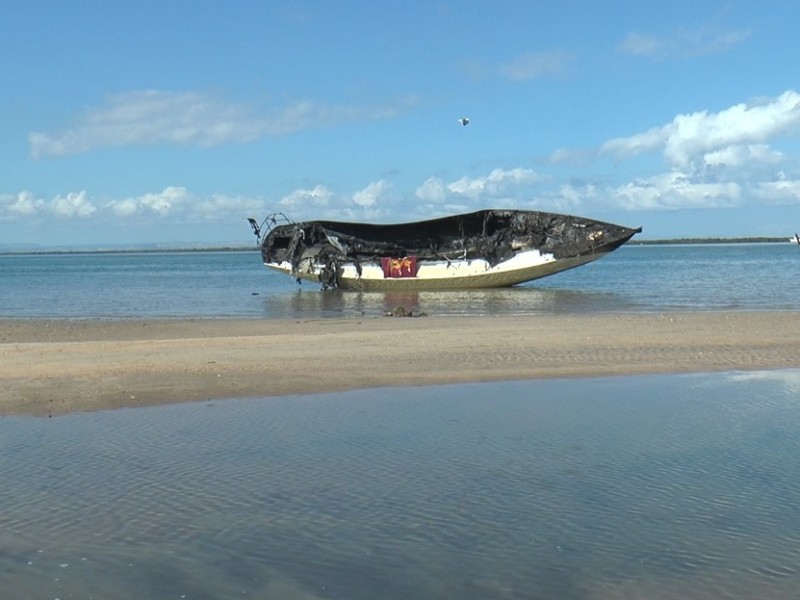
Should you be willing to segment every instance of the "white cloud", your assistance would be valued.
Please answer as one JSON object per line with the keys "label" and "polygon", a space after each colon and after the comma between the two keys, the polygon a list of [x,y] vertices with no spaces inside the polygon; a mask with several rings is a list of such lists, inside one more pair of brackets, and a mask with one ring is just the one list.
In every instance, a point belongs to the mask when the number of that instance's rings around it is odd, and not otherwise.
{"label": "white cloud", "polygon": [[621,207],[631,210],[639,210],[722,207],[735,206],[741,203],[742,189],[740,185],[732,182],[724,183],[709,183],[693,180],[680,172],[671,172],[647,178],[635,180],[608,190],[610,200]]}
{"label": "white cloud", "polygon": [[324,207],[328,205],[333,196],[332,192],[324,185],[317,185],[312,189],[299,189],[295,190],[283,198],[280,202],[283,206],[303,208],[310,207]]}
{"label": "white cloud", "polygon": [[518,196],[520,191],[525,189],[540,180],[538,174],[530,169],[518,168],[510,169],[495,169],[486,176],[476,178],[464,177],[447,184],[435,177],[430,178],[423,183],[416,191],[417,198],[430,202],[443,202],[459,198],[477,201],[484,199],[496,199],[509,200]]}
{"label": "white cloud", "polygon": [[171,187],[165,188],[161,193],[146,194],[140,198],[140,202],[141,206],[162,215],[168,214],[190,199],[186,189],[182,187]]}
{"label": "white cloud", "polygon": [[139,213],[154,213],[164,216],[174,212],[192,201],[192,197],[184,187],[170,186],[160,192],[154,193],[147,193],[142,196],[110,201],[105,206],[118,216],[128,216]]}
{"label": "white cloud", "polygon": [[725,52],[748,39],[752,33],[747,30],[725,30],[714,27],[702,27],[694,29],[682,29],[660,36],[648,33],[630,32],[617,48],[619,52],[630,55],[660,58],[684,58]]}
{"label": "white cloud", "polygon": [[78,217],[85,218],[90,216],[98,210],[89,199],[85,190],[78,193],[70,193],[64,196],[58,196],[53,199],[50,206],[53,213],[60,217]]}
{"label": "white cloud", "polygon": [[[615,185],[600,185],[591,182],[582,184],[570,183],[557,184],[551,189],[539,190],[533,193],[523,186],[505,200],[512,205],[524,208],[565,212],[577,212],[588,209],[613,208],[635,211],[711,208],[729,208],[756,202],[775,205],[800,203],[800,180],[787,178],[781,173],[768,180],[753,182],[746,180],[739,181],[705,180],[703,176],[674,170]],[[451,212],[467,210],[475,207],[475,200],[492,197],[479,192],[480,184],[466,186],[467,193],[458,185],[462,180],[448,184],[437,178],[429,178],[417,190],[416,195],[431,212]],[[468,201],[459,203],[459,199]]]}
{"label": "white cloud", "polygon": [[0,220],[9,221],[42,216],[55,216],[61,218],[89,218],[99,210],[90,199],[86,191],[72,192],[57,195],[49,200],[42,199],[27,190],[14,195],[0,195]]}
{"label": "white cloud", "polygon": [[345,122],[391,118],[404,108],[414,103],[414,98],[406,98],[396,106],[378,107],[332,106],[304,101],[270,112],[256,110],[248,105],[232,102],[215,95],[196,92],[171,92],[155,90],[125,92],[109,97],[104,106],[87,110],[71,127],[56,132],[31,132],[28,137],[31,154],[34,158],[55,157],[87,152],[99,148],[138,145],[170,144],[208,147],[231,143],[246,143],[268,135],[282,135],[309,128],[334,126]]}
{"label": "white cloud", "polygon": [[569,184],[565,184],[559,187],[557,196],[553,200],[554,205],[560,210],[566,210],[580,206],[585,203],[594,201],[597,197],[597,189],[594,185],[590,184],[580,187]]}
{"label": "white cloud", "polygon": [[600,149],[600,154],[608,154],[620,159],[632,157],[640,154],[655,151],[663,148],[668,134],[667,130],[668,126],[653,128],[647,131],[635,134],[627,137],[611,139],[603,144]]}
{"label": "white cloud", "polygon": [[711,157],[715,162],[722,153],[734,154],[736,145],[755,145],[756,153],[751,154],[751,158],[767,158],[772,162],[776,156],[763,143],[773,138],[795,136],[800,132],[800,94],[792,89],[775,98],[760,100],[750,104],[738,104],[716,113],[705,111],[676,116],[670,124],[628,137],[609,140],[600,149],[600,153],[625,158],[660,149],[673,169],[687,170],[691,169],[700,170],[706,163],[706,157]]}
{"label": "white cloud", "polygon": [[136,216],[143,218],[153,217],[160,220],[175,218],[182,222],[213,219],[225,219],[233,215],[243,219],[248,216],[263,214],[268,204],[261,198],[230,196],[216,194],[206,197],[198,197],[181,186],[169,186],[158,192],[150,192],[134,197],[111,200],[99,205],[91,201],[87,191],[57,195],[49,200],[38,198],[31,192],[25,191],[15,195],[0,195],[0,220],[6,221],[39,216],[56,216],[62,218],[110,217],[114,219],[123,219]]}
{"label": "white cloud", "polygon": [[729,146],[718,150],[714,150],[704,155],[703,160],[706,165],[714,166],[737,167],[742,167],[754,162],[761,164],[777,164],[781,162],[784,157],[781,152],[773,150],[766,144],[743,144]]}
{"label": "white cloud", "polygon": [[498,198],[512,196],[520,188],[537,182],[540,178],[535,171],[518,167],[510,169],[493,169],[488,176],[480,178],[472,178],[464,177],[448,185],[448,188],[452,193],[473,198],[486,197]]}
{"label": "white cloud", "polygon": [[444,202],[447,196],[447,189],[445,184],[440,178],[434,177],[430,177],[422,183],[415,191],[415,196],[419,199],[427,202],[434,203]]}
{"label": "white cloud", "polygon": [[352,200],[356,205],[367,208],[376,206],[386,195],[392,186],[386,180],[380,180],[371,183],[364,189],[353,194]]}
{"label": "white cloud", "polygon": [[[625,159],[659,151],[669,167],[669,171],[606,188],[606,201],[632,210],[727,207],[750,203],[788,204],[797,202],[800,196],[796,181],[800,168],[797,159],[771,147],[771,143],[800,136],[800,92],[789,90],[777,97],[737,104],[715,113],[706,111],[678,115],[668,124],[626,137],[609,140],[599,148],[599,154]],[[784,171],[776,171],[780,167],[794,173],[788,176]]]}
{"label": "white cloud", "polygon": [[73,127],[53,133],[35,132],[28,135],[31,153],[34,158],[82,153],[101,147],[114,147],[166,143],[187,145],[210,146],[228,142],[246,142],[255,139],[265,128],[265,121],[253,115],[245,106],[227,102],[215,97],[194,92],[175,93],[154,90],[126,92],[110,97],[105,106],[88,110]]}
{"label": "white cloud", "polygon": [[107,205],[108,208],[114,212],[117,216],[124,217],[130,216],[137,213],[139,209],[139,201],[135,198],[127,198],[129,199],[111,201]]}
{"label": "white cloud", "polygon": [[783,173],[779,173],[776,179],[772,181],[764,181],[756,183],[753,187],[752,194],[755,198],[767,204],[800,204],[800,180],[796,179],[792,180],[785,177]]}
{"label": "white cloud", "polygon": [[[666,169],[640,161],[635,164],[636,177],[626,181],[618,164],[613,172],[597,172],[589,177],[589,153],[558,150],[550,157],[553,162],[581,159],[583,172],[580,178],[558,180],[524,167],[496,168],[478,177],[466,176],[449,180],[431,176],[414,189],[415,201],[404,203],[401,212],[392,198],[392,183],[380,178],[360,190],[335,192],[322,184],[293,190],[279,200],[221,194],[198,196],[179,186],[169,186],[158,192],[95,203],[85,191],[43,199],[28,191],[0,196],[0,220],[7,222],[55,215],[64,218],[113,218],[122,222],[128,217],[178,223],[261,216],[277,206],[291,210],[293,218],[365,219],[406,220],[493,206],[503,206],[580,213],[612,208],[638,211],[728,207],[750,204],[777,205],[800,205],[800,160],[793,154],[800,131],[800,93],[790,89],[779,96],[735,105],[717,112],[703,111],[679,115],[667,124],[625,137],[610,139],[590,156],[611,156],[620,160],[659,153],[666,164]],[[284,123],[303,127],[329,118],[309,104],[284,117]],[[781,141],[780,150],[771,147]]]}
{"label": "white cloud", "polygon": [[[368,220],[381,219],[394,222],[499,206],[578,213],[613,208],[635,211],[733,207],[756,202],[768,205],[800,204],[800,180],[777,170],[768,178],[751,181],[707,181],[700,175],[683,173],[676,170],[619,184],[555,182],[550,189],[540,189],[541,178],[528,168],[494,169],[484,177],[459,179],[449,183],[437,177],[428,178],[416,190],[417,203],[404,203],[402,212],[392,211],[392,202],[386,202],[392,185],[381,179],[352,194],[337,194],[322,184],[294,190],[278,201],[282,207],[291,209],[292,219]],[[181,186],[169,186],[160,191],[106,202],[96,207],[86,191],[55,196],[52,200],[44,200],[27,191],[14,195],[0,195],[0,222],[51,216],[76,219],[83,218],[112,219],[123,227],[126,218],[134,217],[141,222],[186,224],[212,220],[227,222],[251,216],[260,218],[275,209],[276,201],[263,198],[217,194],[200,197]]]}
{"label": "white cloud", "polygon": [[0,220],[12,219],[20,217],[30,217],[36,215],[45,205],[45,201],[36,197],[35,195],[28,191],[24,191],[14,195],[8,194],[0,195]]}

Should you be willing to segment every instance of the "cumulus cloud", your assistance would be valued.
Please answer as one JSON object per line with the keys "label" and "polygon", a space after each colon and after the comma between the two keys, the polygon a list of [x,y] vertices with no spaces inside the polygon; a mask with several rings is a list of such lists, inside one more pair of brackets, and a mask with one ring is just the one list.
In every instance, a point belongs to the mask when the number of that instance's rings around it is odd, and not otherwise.
{"label": "cumulus cloud", "polygon": [[665,145],[668,135],[668,126],[653,128],[652,129],[626,137],[619,138],[615,138],[604,143],[600,149],[600,154],[604,154],[611,155],[617,158],[629,158],[637,155],[662,149]]}
{"label": "cumulus cloud", "polygon": [[624,208],[638,210],[691,208],[717,208],[735,206],[741,203],[742,189],[738,183],[728,182],[709,183],[694,180],[678,172],[671,172],[647,178],[638,179],[610,189],[610,200]]}
{"label": "cumulus cloud", "polygon": [[370,183],[366,188],[355,193],[352,198],[353,202],[357,205],[366,208],[375,207],[387,194],[391,186],[386,180],[380,180],[375,182]]}
{"label": "cumulus cloud", "polygon": [[119,216],[128,216],[141,213],[153,213],[164,216],[174,212],[192,201],[192,197],[184,187],[170,186],[159,192],[145,194],[141,196],[109,201],[105,206]]}
{"label": "cumulus cloud", "polygon": [[319,184],[311,189],[299,189],[295,190],[281,199],[280,204],[286,207],[296,207],[300,208],[313,207],[323,207],[327,206],[333,197],[333,193],[324,185]]}
{"label": "cumulus cloud", "polygon": [[694,29],[683,29],[660,35],[638,32],[630,32],[617,48],[619,52],[631,55],[658,58],[684,58],[725,52],[748,39],[752,33],[748,30],[721,29],[714,27],[702,27]]}
{"label": "cumulus cloud", "polygon": [[455,181],[447,183],[436,177],[431,177],[418,187],[415,193],[416,197],[427,202],[436,203],[447,202],[457,198],[474,202],[484,199],[505,200],[511,200],[517,197],[520,191],[525,189],[539,181],[540,177],[535,171],[523,168],[514,168],[510,169],[494,169],[487,176],[474,178],[470,177],[463,177]]}
{"label": "cumulus cloud", "polygon": [[86,191],[74,192],[57,195],[49,200],[42,199],[27,190],[14,195],[8,194],[0,194],[0,220],[9,221],[42,216],[53,216],[61,218],[89,218],[99,210],[92,201]]}
{"label": "cumulus cloud", "polygon": [[609,140],[599,148],[598,155],[611,157],[620,161],[649,154],[660,153],[669,171],[606,188],[607,201],[625,208],[637,210],[733,206],[754,202],[781,204],[799,202],[800,196],[797,181],[800,176],[800,164],[797,159],[771,146],[783,140],[789,140],[800,135],[800,92],[788,90],[779,96],[737,104],[717,112],[705,111],[678,115],[669,123],[626,137]]}
{"label": "cumulus cloud", "polygon": [[98,148],[140,145],[170,144],[207,147],[230,143],[245,143],[270,135],[282,135],[314,127],[328,127],[347,122],[390,118],[416,100],[409,98],[395,106],[377,107],[332,106],[306,101],[302,101],[278,109],[258,110],[251,106],[230,101],[216,95],[197,92],[173,92],[154,90],[126,92],[109,97],[103,106],[89,109],[69,127],[59,131],[30,133],[28,138],[31,155],[35,158],[56,157],[87,152]]}
{"label": "cumulus cloud", "polygon": [[91,201],[85,191],[77,193],[72,193],[62,196],[58,196],[53,199],[51,203],[52,212],[59,217],[79,217],[84,218],[90,216],[98,210]]}
{"label": "cumulus cloud", "polygon": [[589,203],[593,203],[599,198],[597,186],[590,184],[586,184],[582,186],[577,186],[569,183],[560,186],[556,195],[551,198],[552,205],[561,210],[568,210]]}
{"label": "cumulus cloud", "polygon": [[486,177],[474,178],[464,177],[448,185],[448,189],[455,194],[472,198],[487,197],[498,198],[510,195],[516,189],[527,184],[534,183],[538,178],[537,174],[530,169],[518,168],[511,169],[493,169]]}
{"label": "cumulus cloud", "polygon": [[429,177],[416,190],[415,195],[418,199],[432,203],[444,202],[448,193],[446,185],[440,178],[434,177]]}
{"label": "cumulus cloud", "polygon": [[136,214],[139,210],[140,205],[138,199],[134,198],[128,198],[121,200],[113,200],[106,205],[112,212],[121,217],[127,217]]}
{"label": "cumulus cloud", "polygon": [[9,194],[0,194],[0,220],[9,220],[21,217],[30,217],[36,215],[46,204],[44,200],[37,197],[29,191],[24,191],[15,195]]}
{"label": "cumulus cloud", "polygon": [[661,151],[672,168],[683,170],[691,168],[698,169],[707,164],[719,162],[720,157],[727,155],[731,157],[742,156],[746,148],[752,158],[758,155],[773,160],[777,156],[762,144],[774,138],[796,136],[800,131],[800,94],[792,89],[775,98],[763,99],[747,104],[742,103],[715,113],[706,111],[677,115],[670,124],[627,137],[613,139],[605,143],[600,149],[600,153],[620,158],[625,158],[652,151]]}
{"label": "cumulus cloud", "polygon": [[783,172],[779,172],[774,180],[768,181],[764,181],[758,182],[753,186],[752,193],[754,197],[766,204],[796,204],[800,205],[800,180],[787,178]]}
{"label": "cumulus cloud", "polygon": [[169,186],[158,192],[150,192],[137,196],[109,200],[101,203],[91,199],[87,191],[59,194],[48,200],[37,196],[27,190],[16,194],[0,194],[0,221],[19,221],[23,219],[54,217],[65,219],[110,218],[122,223],[127,218],[167,220],[176,219],[180,222],[227,218],[234,214],[243,218],[252,214],[258,215],[266,210],[267,202],[261,198],[215,194],[205,197],[197,196],[181,186]]}
{"label": "cumulus cloud", "polygon": [[[193,220],[230,219],[231,215],[252,216],[274,211],[276,206],[291,212],[292,218],[369,219],[405,220],[411,215],[425,217],[495,206],[578,212],[612,209],[637,210],[667,210],[693,208],[726,208],[749,204],[778,205],[800,204],[800,159],[793,153],[800,130],[800,93],[790,89],[779,96],[734,105],[716,112],[704,111],[677,115],[670,122],[626,137],[611,139],[590,153],[558,150],[550,157],[553,163],[579,158],[584,170],[569,169],[573,179],[558,178],[521,167],[496,168],[481,175],[450,178],[432,177],[409,189],[415,198],[402,202],[403,210],[398,212],[392,183],[382,178],[359,190],[333,191],[323,184],[299,188],[274,199],[219,194],[199,196],[180,186],[168,186],[160,191],[98,202],[85,191],[62,194],[46,199],[28,191],[12,194],[0,194],[0,220],[7,222],[56,216],[67,219],[108,218],[123,222],[125,218],[182,223]],[[603,161],[590,165],[588,158],[601,156],[621,161],[637,159],[635,177],[623,178],[630,168],[616,164],[614,172],[597,172]],[[663,159],[652,164],[640,159],[647,154]],[[300,113],[288,121],[305,123]],[[308,115],[308,108],[298,112]]]}
{"label": "cumulus cloud", "polygon": [[774,150],[766,144],[744,144],[730,146],[708,152],[704,156],[704,163],[711,166],[740,167],[744,167],[751,163],[766,164],[778,164],[783,160],[784,156],[782,152]]}

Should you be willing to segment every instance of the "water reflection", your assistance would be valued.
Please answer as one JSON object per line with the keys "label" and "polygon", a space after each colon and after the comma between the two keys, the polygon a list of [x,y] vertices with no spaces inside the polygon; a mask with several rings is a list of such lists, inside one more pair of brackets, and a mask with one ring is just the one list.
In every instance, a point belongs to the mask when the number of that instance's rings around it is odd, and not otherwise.
{"label": "water reflection", "polygon": [[511,314],[523,315],[541,313],[579,313],[623,310],[634,307],[623,296],[608,292],[585,292],[577,290],[539,289],[528,285],[510,288],[475,290],[401,292],[357,292],[333,290],[325,291],[299,288],[292,292],[268,295],[263,298],[264,315],[269,316],[283,316],[291,318],[302,318],[311,315],[322,317],[378,316],[391,312],[400,307],[414,314],[426,313],[430,315],[449,316]]}
{"label": "water reflection", "polygon": [[558,598],[795,598],[800,555],[800,477],[794,467],[800,448],[800,407],[795,400],[799,370],[759,373],[495,383],[358,392],[275,399],[236,400],[64,416],[52,419],[10,418],[0,419],[0,597],[193,598]]}

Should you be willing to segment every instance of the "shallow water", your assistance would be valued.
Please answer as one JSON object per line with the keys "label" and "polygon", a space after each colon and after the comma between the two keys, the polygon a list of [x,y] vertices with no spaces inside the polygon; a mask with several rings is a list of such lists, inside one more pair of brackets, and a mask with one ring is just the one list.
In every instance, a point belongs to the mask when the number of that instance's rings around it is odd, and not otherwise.
{"label": "shallow water", "polygon": [[800,474],[795,467],[800,450],[800,370],[764,372],[492,383],[224,401],[69,415],[53,418],[7,417],[0,420],[0,597],[43,598],[469,598],[659,599],[664,598],[796,598],[800,582]]}
{"label": "shallow water", "polygon": [[321,292],[318,285],[306,283],[299,287],[290,277],[265,270],[258,252],[142,253],[39,255],[0,255],[0,318],[92,318],[201,317],[309,318],[377,316],[401,306],[408,310],[442,316],[551,313],[644,312],[671,310],[763,310],[800,309],[800,247],[784,244],[627,245],[593,263],[511,289],[412,293],[404,294]]}

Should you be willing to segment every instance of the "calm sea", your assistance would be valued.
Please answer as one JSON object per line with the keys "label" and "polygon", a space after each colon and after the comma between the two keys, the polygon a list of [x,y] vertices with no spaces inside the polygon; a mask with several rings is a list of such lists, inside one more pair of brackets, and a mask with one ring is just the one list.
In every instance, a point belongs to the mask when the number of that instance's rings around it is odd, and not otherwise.
{"label": "calm sea", "polygon": [[257,252],[234,252],[0,255],[0,317],[115,318],[163,317],[195,317],[316,318],[379,315],[398,306],[437,315],[528,314],[546,312],[649,311],[676,310],[771,310],[800,308],[800,247],[784,244],[653,245],[627,245],[597,262],[516,288],[483,291],[406,293],[402,294],[321,292],[318,285],[304,283],[301,287],[290,277],[266,271]]}
{"label": "calm sea", "polygon": [[44,418],[0,418],[0,592],[1,598],[130,600],[250,598],[283,600],[532,599],[586,600],[663,599],[795,600],[800,592],[800,370],[768,372],[516,382],[376,390],[294,397],[232,400]]}
{"label": "calm sea", "polygon": [[[799,598],[800,578],[800,370],[766,372],[509,382],[218,401],[39,418],[0,417],[0,598],[136,600],[246,598],[285,600],[429,598],[615,600]],[[332,293],[265,271],[256,252],[29,255],[0,256],[0,318],[229,318],[318,318],[378,315],[397,306],[438,315],[572,313],[620,311],[800,309],[800,248],[787,244],[628,246],[593,264],[515,289],[403,295]]]}

